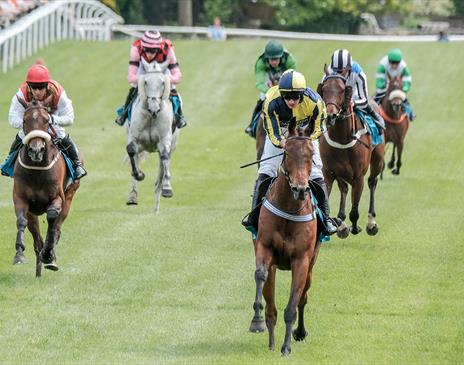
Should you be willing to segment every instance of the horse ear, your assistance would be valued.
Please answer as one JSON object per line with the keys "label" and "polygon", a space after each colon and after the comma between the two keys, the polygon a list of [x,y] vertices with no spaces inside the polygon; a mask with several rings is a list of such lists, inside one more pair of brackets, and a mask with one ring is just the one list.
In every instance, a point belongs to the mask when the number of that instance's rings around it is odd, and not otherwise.
{"label": "horse ear", "polygon": [[26,109],[27,109],[28,105],[28,103],[22,98],[18,96],[17,95],[17,99],[20,104]]}
{"label": "horse ear", "polygon": [[342,76],[345,78],[347,78],[351,70],[351,65],[349,65],[345,67],[342,73]]}
{"label": "horse ear", "polygon": [[308,123],[308,124],[304,129],[303,134],[304,132],[304,135],[309,137],[313,134],[315,127],[315,123],[313,119],[311,118]]}
{"label": "horse ear", "polygon": [[48,107],[51,105],[53,99],[53,95],[51,93],[43,102],[43,106]]}
{"label": "horse ear", "polygon": [[167,100],[168,99],[170,94],[171,88],[170,78],[169,75],[165,75],[164,91],[163,92],[162,98],[163,100]]}
{"label": "horse ear", "polygon": [[295,136],[296,134],[296,119],[294,116],[290,121],[288,128],[289,133],[289,137],[291,136]]}
{"label": "horse ear", "polygon": [[329,70],[327,64],[324,64],[324,72],[327,77],[329,74]]}
{"label": "horse ear", "polygon": [[322,97],[323,94],[322,85],[323,87],[322,83],[319,83],[317,87],[317,93]]}
{"label": "horse ear", "polygon": [[351,86],[346,86],[345,90],[345,94],[344,109],[347,110],[348,110],[351,102],[352,94],[353,91]]}

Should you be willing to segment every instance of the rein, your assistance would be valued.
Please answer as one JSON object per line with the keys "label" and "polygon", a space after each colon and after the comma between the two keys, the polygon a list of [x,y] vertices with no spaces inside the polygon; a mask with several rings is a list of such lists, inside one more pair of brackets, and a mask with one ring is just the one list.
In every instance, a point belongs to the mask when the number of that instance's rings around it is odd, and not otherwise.
{"label": "rein", "polygon": [[400,124],[405,121],[407,117],[406,113],[402,113],[399,119],[396,119],[389,116],[387,114],[383,108],[382,106],[380,109],[380,113],[384,120],[389,123],[394,124]]}

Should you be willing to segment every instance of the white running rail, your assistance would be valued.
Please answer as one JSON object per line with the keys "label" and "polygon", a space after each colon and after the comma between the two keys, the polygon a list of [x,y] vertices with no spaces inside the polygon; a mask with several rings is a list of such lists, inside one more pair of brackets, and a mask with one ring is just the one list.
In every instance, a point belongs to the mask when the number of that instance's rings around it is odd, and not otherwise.
{"label": "white running rail", "polygon": [[106,41],[111,39],[112,33],[112,27],[116,24],[125,22],[122,18],[97,0],[57,0],[48,3],[27,14],[5,29],[0,31],[0,54],[3,74],[15,65],[47,45],[63,39]]}

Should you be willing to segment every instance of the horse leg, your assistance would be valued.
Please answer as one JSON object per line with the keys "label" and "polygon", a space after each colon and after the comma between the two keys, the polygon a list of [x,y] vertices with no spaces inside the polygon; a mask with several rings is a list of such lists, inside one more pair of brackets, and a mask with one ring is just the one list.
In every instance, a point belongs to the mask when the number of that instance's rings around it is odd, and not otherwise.
{"label": "horse leg", "polygon": [[277,310],[275,302],[275,285],[276,267],[270,267],[267,279],[264,284],[263,291],[263,295],[266,302],[265,312],[266,320],[266,326],[268,330],[269,334],[269,342],[268,344],[269,350],[275,350],[275,338],[274,331],[277,320]]}
{"label": "horse leg", "polygon": [[359,217],[359,202],[362,194],[364,183],[364,176],[362,175],[354,180],[352,187],[352,196],[351,194],[352,202],[352,207],[349,216],[352,225],[350,229],[351,233],[356,235],[362,231],[362,228],[359,226],[357,224]]}
{"label": "horse leg", "polygon": [[284,319],[286,326],[285,339],[281,349],[282,356],[288,356],[291,352],[291,344],[292,330],[297,314],[297,305],[299,304],[308,280],[307,278],[309,270],[309,261],[307,257],[301,259],[292,261],[292,280],[290,298],[284,312]]}
{"label": "horse leg", "polygon": [[56,223],[61,212],[62,208],[62,203],[61,198],[57,197],[47,209],[47,218],[48,226],[46,238],[44,247],[40,254],[40,258],[44,265],[44,268],[54,271],[58,271],[58,267],[56,263],[55,247],[60,235],[60,231],[56,227]]}
{"label": "horse leg", "polygon": [[256,262],[255,281],[256,285],[255,300],[253,306],[254,312],[254,316],[251,322],[249,330],[255,333],[264,332],[265,328],[265,323],[262,315],[263,307],[262,301],[263,297],[263,288],[268,276],[268,273],[271,266],[272,255],[269,249],[265,248],[260,241],[256,241]]}
{"label": "horse leg", "polygon": [[402,161],[401,160],[404,143],[402,138],[400,138],[397,144],[397,155],[398,155],[396,163],[396,168],[392,170],[392,174],[399,175],[400,173],[400,169],[402,165]]}
{"label": "horse leg", "polygon": [[265,137],[266,136],[263,125],[263,121],[262,112],[259,118],[256,131],[256,146],[257,160],[260,160],[264,149]]}
{"label": "horse leg", "polygon": [[126,202],[127,205],[137,205],[138,203],[137,197],[138,193],[137,188],[137,181],[133,176],[132,181],[132,188],[129,194],[128,198]]}
{"label": "horse leg", "polygon": [[139,169],[138,164],[137,153],[138,155],[138,149],[136,143],[132,140],[126,147],[127,152],[131,163],[132,171],[132,175],[137,181],[141,181],[145,178],[145,174]]}
{"label": "horse leg", "polygon": [[346,199],[348,192],[348,184],[341,179],[337,179],[337,183],[340,191],[340,200],[339,211],[337,215],[337,220],[338,227],[337,236],[342,239],[344,239],[348,237],[350,231],[348,226],[345,224],[346,215],[345,211],[346,207]]}
{"label": "horse leg", "polygon": [[298,324],[297,328],[293,332],[293,338],[297,341],[302,341],[309,335],[305,328],[304,321],[304,309],[307,303],[307,299],[308,297],[307,293],[310,288],[312,280],[312,269],[316,261],[320,246],[320,242],[317,242],[314,255],[309,268],[306,284],[304,288],[300,301],[298,305]]}
{"label": "horse leg", "polygon": [[393,141],[392,145],[393,145],[391,158],[387,165],[388,169],[393,169],[395,164],[395,158],[396,160],[395,153],[396,145]]}
{"label": "horse leg", "polygon": [[26,217],[27,213],[27,206],[22,202],[15,202],[15,209],[17,220],[16,218],[17,231],[16,244],[15,242],[16,253],[13,260],[13,265],[26,263],[27,261],[24,255],[25,245],[24,239],[24,235],[25,229],[28,223],[28,221]]}
{"label": "horse leg", "polygon": [[160,206],[160,202],[162,186],[162,182],[164,173],[162,164],[160,164],[158,171],[158,175],[155,184],[155,207],[154,211],[155,213],[159,213]]}
{"label": "horse leg", "polygon": [[36,257],[36,277],[41,277],[41,269],[40,252],[42,251],[44,244],[42,237],[40,233],[39,222],[38,217],[29,213],[28,216],[28,222],[27,226],[33,237],[34,245],[34,250]]}
{"label": "horse leg", "polygon": [[378,226],[375,220],[376,214],[374,200],[375,192],[378,180],[378,175],[383,171],[384,167],[384,145],[378,145],[374,150],[371,157],[370,168],[370,175],[368,179],[368,184],[370,191],[370,199],[368,215],[368,220],[366,228],[367,233],[372,236],[378,234]]}
{"label": "horse leg", "polygon": [[161,195],[166,198],[169,198],[173,196],[173,192],[171,184],[171,176],[169,167],[170,163],[169,148],[163,148],[158,150],[161,152],[159,153],[160,159],[160,170],[162,167],[163,177],[162,175]]}

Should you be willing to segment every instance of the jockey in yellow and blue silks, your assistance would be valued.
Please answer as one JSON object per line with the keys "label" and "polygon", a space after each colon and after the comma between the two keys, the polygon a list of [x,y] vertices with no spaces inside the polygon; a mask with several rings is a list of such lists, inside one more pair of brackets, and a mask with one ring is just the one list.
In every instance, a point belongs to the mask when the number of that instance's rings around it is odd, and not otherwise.
{"label": "jockey in yellow and blue silks", "polygon": [[[381,59],[376,72],[376,94],[374,98],[379,105],[385,95],[388,84],[388,76],[392,78],[401,77],[402,81],[403,92],[406,94],[410,91],[412,80],[412,75],[403,57],[401,50],[397,48],[393,48],[388,53],[388,54]],[[410,121],[414,120],[416,116],[412,110],[412,108],[407,98],[403,102]]]}
{"label": "jockey in yellow and blue silks", "polygon": [[254,109],[249,126],[244,131],[251,136],[254,137],[253,125],[257,116],[257,114],[261,112],[265,94],[269,89],[271,87],[277,85],[280,78],[283,72],[289,69],[296,69],[296,61],[293,55],[278,41],[274,40],[271,40],[266,44],[264,52],[258,58],[255,64],[254,70],[255,84],[259,92],[259,98]]}
{"label": "jockey in yellow and blue silks", "polygon": [[273,177],[277,176],[278,167],[282,161],[282,155],[267,159],[272,156],[279,154],[285,146],[288,123],[294,118],[298,126],[304,126],[310,123],[314,123],[314,131],[311,137],[314,149],[313,164],[310,178],[313,184],[318,186],[314,191],[320,209],[324,216],[325,233],[329,235],[335,233],[337,229],[329,217],[329,208],[327,192],[322,171],[322,161],[320,157],[318,139],[321,134],[321,125],[326,118],[327,113],[325,104],[320,96],[306,85],[306,80],[301,73],[290,69],[283,73],[278,86],[271,87],[266,94],[263,109],[265,120],[264,124],[266,135],[264,149],[253,196],[252,211],[241,223],[246,227],[252,227],[257,225],[256,207],[260,204],[266,192]]}

